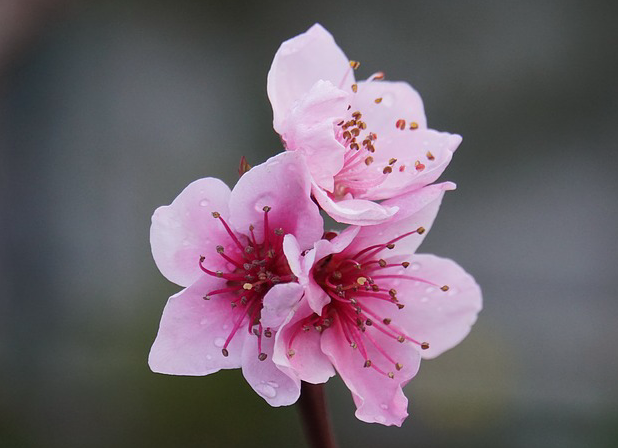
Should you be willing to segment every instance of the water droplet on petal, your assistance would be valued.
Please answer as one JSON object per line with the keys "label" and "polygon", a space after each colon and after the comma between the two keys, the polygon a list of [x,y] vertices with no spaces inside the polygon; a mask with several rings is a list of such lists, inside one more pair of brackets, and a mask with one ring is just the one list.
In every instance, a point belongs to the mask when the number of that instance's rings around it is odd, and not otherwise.
{"label": "water droplet on petal", "polygon": [[209,205],[210,202],[206,199],[202,199],[204,200],[201,200],[199,204],[200,204],[200,206],[204,207],[208,205]]}
{"label": "water droplet on petal", "polygon": [[426,289],[426,293],[431,293],[436,290],[434,289],[436,288],[429,286],[431,287],[427,287]]}
{"label": "water droplet on petal", "polygon": [[416,262],[412,262],[414,263],[411,263],[410,268],[411,270],[416,271],[420,270],[421,266],[420,263]]}
{"label": "water droplet on petal", "polygon": [[225,343],[225,339],[221,338],[222,337],[216,337],[214,341],[214,345],[219,348],[223,347]]}
{"label": "water droplet on petal", "polygon": [[277,392],[273,387],[267,384],[257,384],[255,388],[258,393],[266,398],[273,398],[276,396]]}
{"label": "water droplet on petal", "polygon": [[280,385],[276,382],[272,381],[267,381],[269,382],[265,383],[274,388],[278,388],[279,386]]}
{"label": "water droplet on petal", "polygon": [[386,410],[388,409],[388,405],[384,403],[383,403],[380,405],[381,409]]}
{"label": "water droplet on petal", "polygon": [[427,297],[423,297],[419,300],[423,303],[427,303],[429,300],[429,298]]}
{"label": "water droplet on petal", "polygon": [[212,356],[210,355],[206,355],[206,359],[209,360],[213,359],[212,358]]}
{"label": "water droplet on petal", "polygon": [[255,211],[259,212],[260,214],[264,212],[263,207],[268,206],[272,207],[275,202],[276,204],[276,202],[270,194],[264,194],[256,200],[255,205],[254,204]]}

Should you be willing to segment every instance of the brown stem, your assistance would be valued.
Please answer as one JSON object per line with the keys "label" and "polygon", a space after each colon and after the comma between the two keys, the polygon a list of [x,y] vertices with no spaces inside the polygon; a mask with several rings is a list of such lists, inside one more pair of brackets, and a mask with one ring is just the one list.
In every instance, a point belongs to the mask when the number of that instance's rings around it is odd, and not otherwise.
{"label": "brown stem", "polygon": [[313,384],[301,382],[301,395],[298,402],[301,416],[307,439],[311,448],[337,448],[327,411],[323,384]]}

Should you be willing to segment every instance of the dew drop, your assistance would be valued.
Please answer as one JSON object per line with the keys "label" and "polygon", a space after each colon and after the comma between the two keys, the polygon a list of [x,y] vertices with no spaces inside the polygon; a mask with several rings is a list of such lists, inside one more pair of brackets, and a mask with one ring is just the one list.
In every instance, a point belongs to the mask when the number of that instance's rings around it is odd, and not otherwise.
{"label": "dew drop", "polygon": [[219,348],[223,347],[225,343],[225,340],[222,338],[220,337],[216,337],[214,341],[214,345]]}
{"label": "dew drop", "polygon": [[276,382],[272,381],[268,381],[266,384],[274,388],[278,388],[279,386],[280,385]]}
{"label": "dew drop", "polygon": [[425,291],[427,292],[425,293],[431,293],[435,291],[435,288],[430,286],[431,287],[427,287]]}
{"label": "dew drop", "polygon": [[275,202],[276,202],[270,194],[264,194],[256,200],[254,207],[255,211],[259,212],[260,214],[264,213],[263,209],[266,205],[272,207]]}
{"label": "dew drop", "polygon": [[389,107],[393,105],[395,98],[395,96],[390,92],[386,92],[386,93],[382,95],[382,100],[380,104],[384,107],[384,106]]}
{"label": "dew drop", "polygon": [[419,300],[423,303],[427,303],[429,300],[429,298],[425,296],[426,297],[423,297]]}
{"label": "dew drop", "polygon": [[206,355],[206,359],[209,360],[213,359],[212,358],[212,356],[210,355]]}
{"label": "dew drop", "polygon": [[208,205],[209,205],[210,202],[206,199],[202,199],[199,203],[200,206],[204,207]]}
{"label": "dew drop", "polygon": [[380,405],[381,409],[386,410],[388,409],[388,405],[384,403],[383,403]]}
{"label": "dew drop", "polygon": [[268,384],[257,384],[255,388],[258,393],[267,398],[273,398],[276,396],[277,392],[273,387]]}
{"label": "dew drop", "polygon": [[416,271],[420,270],[421,266],[420,263],[416,262],[412,262],[414,263],[411,263],[410,268],[411,270]]}

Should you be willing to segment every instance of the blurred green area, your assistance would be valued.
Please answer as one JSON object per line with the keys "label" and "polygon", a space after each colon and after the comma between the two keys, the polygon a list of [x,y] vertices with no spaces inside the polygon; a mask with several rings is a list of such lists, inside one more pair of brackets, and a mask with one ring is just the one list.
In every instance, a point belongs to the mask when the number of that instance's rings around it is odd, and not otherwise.
{"label": "blurred green area", "polygon": [[422,93],[431,127],[461,133],[465,140],[444,177],[458,182],[458,190],[446,197],[440,216],[421,250],[455,259],[475,276],[484,290],[485,308],[468,339],[438,359],[423,363],[420,373],[406,388],[411,416],[399,430],[356,421],[351,396],[339,379],[330,380],[327,389],[340,446],[422,447],[618,447],[618,354],[610,343],[618,337],[616,255],[618,105],[615,6],[604,2],[553,1],[332,3],[156,1],[81,2],[27,0],[3,3],[22,11],[0,10],[0,180],[0,447],[168,447],[305,446],[295,407],[271,408],[249,388],[239,371],[220,372],[200,379],[151,374],[146,360],[166,299],[180,289],[164,280],[151,259],[148,240],[149,217],[157,206],[169,203],[191,180],[214,175],[233,185],[240,156],[255,165],[280,150],[266,94],[266,75],[277,45],[319,21],[329,29],[350,57],[362,61],[359,78],[384,69],[389,79],[406,79]]}

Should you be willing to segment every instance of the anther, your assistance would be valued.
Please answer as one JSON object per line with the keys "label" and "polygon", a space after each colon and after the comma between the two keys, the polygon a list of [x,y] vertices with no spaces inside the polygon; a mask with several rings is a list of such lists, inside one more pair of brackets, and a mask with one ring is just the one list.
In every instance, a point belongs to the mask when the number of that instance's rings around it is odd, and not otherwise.
{"label": "anther", "polygon": [[356,280],[357,283],[362,286],[363,285],[367,282],[367,278],[365,277],[358,277]]}
{"label": "anther", "polygon": [[415,163],[415,168],[417,171],[421,171],[425,169],[425,165],[421,163],[417,160]]}
{"label": "anther", "polygon": [[392,372],[388,372],[387,376],[391,379],[394,379],[394,373]]}
{"label": "anther", "polygon": [[295,355],[295,351],[292,349],[291,348],[288,352],[288,357],[291,358]]}
{"label": "anther", "polygon": [[397,341],[401,343],[404,343],[405,341],[405,337],[403,335],[399,335],[397,338]]}
{"label": "anther", "polygon": [[223,276],[223,272],[221,271],[216,271],[216,275],[217,277],[221,277]]}
{"label": "anther", "polygon": [[423,226],[419,227],[416,231],[419,235],[422,235],[425,231],[426,230]]}
{"label": "anther", "polygon": [[264,336],[268,338],[272,337],[272,331],[270,329],[266,329],[264,332]]}
{"label": "anther", "polygon": [[267,354],[265,353],[261,353],[258,355],[258,359],[261,361],[263,361],[267,359]]}
{"label": "anther", "polygon": [[228,355],[229,357],[229,353],[227,349],[225,348],[223,348],[222,351],[223,356],[227,357]]}
{"label": "anther", "polygon": [[356,84],[352,84],[351,88],[354,93],[356,93],[358,89],[358,85],[355,83]]}
{"label": "anther", "polygon": [[433,154],[429,151],[427,151],[426,156],[428,160],[433,161],[435,158]]}
{"label": "anther", "polygon": [[399,304],[398,302],[397,306],[399,310],[400,308],[400,310],[404,308],[404,305],[403,304]]}
{"label": "anther", "polygon": [[383,174],[388,174],[392,172],[392,167],[390,166],[386,166],[383,170]]}
{"label": "anther", "polygon": [[353,341],[350,345],[350,346],[352,349],[356,349],[357,348],[357,344],[354,342]]}
{"label": "anther", "polygon": [[385,318],[384,317],[383,322],[385,325],[389,325],[391,323],[391,319],[389,318]]}
{"label": "anther", "polygon": [[356,111],[351,114],[354,118],[355,120],[359,120],[360,119],[362,115],[360,111]]}
{"label": "anther", "polygon": [[366,325],[368,326],[372,326],[373,322],[369,319],[368,318],[365,322]]}
{"label": "anther", "polygon": [[218,212],[212,212],[212,214],[213,218],[218,219],[216,218],[220,218],[220,213]]}
{"label": "anther", "polygon": [[397,159],[395,158],[391,158],[389,161],[389,165],[392,165],[390,166],[394,165],[397,161]]}
{"label": "anther", "polygon": [[245,253],[249,254],[253,252],[254,250],[255,249],[251,246],[246,246],[244,250],[245,252]]}
{"label": "anther", "polygon": [[355,151],[359,149],[359,145],[355,142],[350,144],[350,148],[351,150],[355,150]]}
{"label": "anther", "polygon": [[387,244],[386,247],[387,249],[392,250],[395,246],[395,244],[393,243],[389,243],[391,244]]}
{"label": "anther", "polygon": [[378,292],[380,289],[378,285],[374,284],[372,286],[371,284],[371,289],[376,292]]}
{"label": "anther", "polygon": [[407,262],[403,262],[401,263],[404,268],[408,268],[410,264],[410,263],[406,261]]}
{"label": "anther", "polygon": [[399,130],[404,130],[406,126],[405,120],[401,119],[398,119],[396,123],[396,128],[401,129]]}
{"label": "anther", "polygon": [[216,247],[216,251],[220,254],[224,253],[224,247],[220,245],[219,245],[217,246]]}
{"label": "anther", "polygon": [[283,229],[282,228],[278,228],[274,230],[274,233],[279,236],[283,235],[284,233]]}
{"label": "anther", "polygon": [[447,285],[445,285],[440,288],[440,289],[445,292],[449,290],[449,286]]}
{"label": "anther", "polygon": [[210,296],[206,295],[204,297],[203,295],[203,300],[210,300]]}
{"label": "anther", "polygon": [[205,257],[204,256],[200,256],[200,263],[201,263],[205,261]]}
{"label": "anther", "polygon": [[418,129],[419,126],[418,123],[414,122],[411,122],[410,127],[411,130],[415,130]]}
{"label": "anther", "polygon": [[366,123],[362,121],[358,121],[357,125],[359,129],[364,130],[368,127],[367,126]]}
{"label": "anther", "polygon": [[425,342],[422,342],[421,345],[421,349],[425,350],[429,349],[429,343]]}
{"label": "anther", "polygon": [[342,136],[343,136],[344,139],[347,140],[351,138],[351,134],[350,131],[345,131]]}
{"label": "anther", "polygon": [[338,280],[342,278],[342,273],[339,271],[334,271],[333,270],[332,275],[333,278]]}
{"label": "anther", "polygon": [[247,290],[251,290],[253,288],[253,284],[251,283],[244,283],[243,285],[243,289]]}
{"label": "anther", "polygon": [[403,367],[403,365],[399,363],[395,363],[397,364],[395,366],[398,371],[400,371]]}
{"label": "anther", "polygon": [[405,167],[406,169],[405,165],[400,165],[399,170],[401,172],[405,171]]}
{"label": "anther", "polygon": [[360,62],[358,61],[350,60],[349,63],[350,63],[350,67],[355,70],[359,68],[360,64]]}
{"label": "anther", "polygon": [[367,368],[371,367],[372,363],[371,360],[366,360],[364,364],[364,367]]}
{"label": "anther", "polygon": [[377,72],[372,76],[373,80],[380,80],[384,79],[385,75],[383,72]]}
{"label": "anther", "polygon": [[360,130],[356,127],[354,128],[350,131],[352,135],[356,136],[355,137],[359,136],[360,132]]}
{"label": "anther", "polygon": [[394,298],[395,296],[396,298],[397,292],[394,288],[389,290],[389,295]]}
{"label": "anther", "polygon": [[269,206],[264,206],[263,209],[264,212],[269,212],[271,209],[271,207]]}
{"label": "anther", "polygon": [[368,167],[372,162],[373,164],[373,157],[369,156],[365,159],[365,163]]}
{"label": "anther", "polygon": [[378,262],[379,266],[382,267],[386,267],[387,263],[385,260],[381,259]]}
{"label": "anther", "polygon": [[378,97],[380,98],[377,98],[373,101],[377,104],[381,103],[382,101],[382,97]]}

